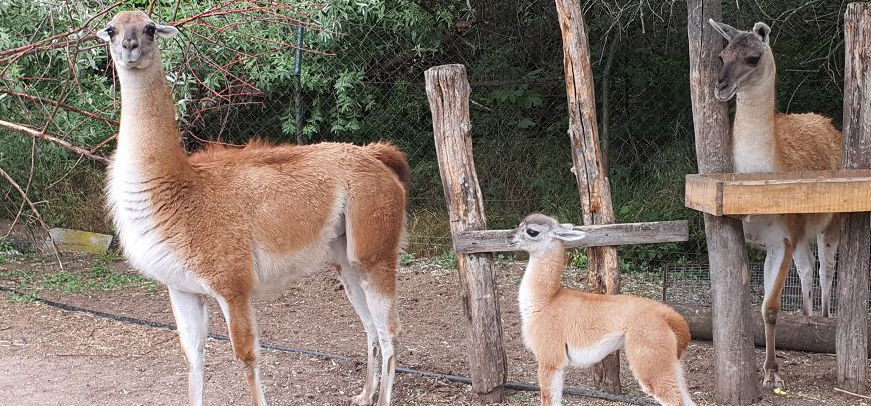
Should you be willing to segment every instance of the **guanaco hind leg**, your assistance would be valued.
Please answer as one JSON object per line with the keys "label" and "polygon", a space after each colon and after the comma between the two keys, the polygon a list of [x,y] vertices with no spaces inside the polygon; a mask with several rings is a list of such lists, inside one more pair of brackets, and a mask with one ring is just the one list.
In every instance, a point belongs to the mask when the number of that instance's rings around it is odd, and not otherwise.
{"label": "guanaco hind leg", "polygon": [[331,244],[331,250],[332,258],[339,272],[339,278],[343,285],[347,296],[364,327],[367,338],[367,370],[363,388],[360,393],[352,397],[352,405],[370,405],[374,402],[379,380],[380,368],[378,361],[379,349],[379,335],[372,318],[362,285],[361,275],[349,262],[347,256],[347,240],[343,237],[338,239]]}
{"label": "guanaco hind leg", "polygon": [[823,317],[830,317],[831,295],[832,283],[835,271],[835,259],[839,246],[844,217],[836,213],[833,217],[829,225],[817,238],[818,251],[820,266],[819,270],[821,291],[821,313]]}
{"label": "guanaco hind leg", "polygon": [[813,314],[813,308],[814,296],[813,285],[815,260],[808,241],[802,241],[797,244],[793,257],[801,285],[802,297],[802,309],[804,315],[809,316]]}

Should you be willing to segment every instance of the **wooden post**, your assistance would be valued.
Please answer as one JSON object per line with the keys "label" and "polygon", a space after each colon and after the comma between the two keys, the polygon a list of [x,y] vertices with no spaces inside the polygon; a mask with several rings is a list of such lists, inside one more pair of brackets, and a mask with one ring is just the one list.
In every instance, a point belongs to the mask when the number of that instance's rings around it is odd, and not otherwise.
{"label": "wooden post", "polygon": [[[868,212],[845,214],[846,224],[842,239],[838,264],[838,283],[840,294],[838,309],[838,327],[836,337],[837,380],[840,387],[856,393],[865,393],[867,370],[866,365],[868,340],[869,261],[871,261],[871,224]],[[871,3],[849,3],[845,17],[845,75],[843,133],[845,141],[845,169],[871,168],[871,87]]]}
{"label": "wooden post", "polygon": [[[461,232],[487,229],[482,197],[474,164],[470,134],[469,101],[470,90],[464,65],[453,64],[434,67],[425,71],[426,89],[432,115],[435,143],[441,176],[450,216],[450,223],[454,244]],[[507,378],[507,360],[503,345],[503,335],[494,267],[489,253],[457,253],[463,307],[467,322],[470,343],[469,358],[473,391],[482,403],[500,403],[503,399],[503,386]]]}
{"label": "wooden post", "polygon": [[[577,0],[556,0],[563,43],[565,76],[569,117],[569,135],[572,143],[574,170],[579,187],[583,221],[585,225],[609,224],[615,221],[611,198],[610,186],[601,151],[596,114],[593,76],[590,64],[589,47],[586,26],[580,4]],[[593,293],[619,294],[620,290],[620,273],[616,247],[612,246],[588,248],[588,271]],[[619,375],[619,353],[615,352],[593,368],[594,380],[600,388],[616,394],[622,392]]]}
{"label": "wooden post", "polygon": [[[755,364],[749,294],[749,269],[741,222],[735,219],[704,214],[711,275],[713,338],[715,352],[716,398],[718,403],[734,405],[748,405],[759,397],[758,379]],[[708,18],[721,19],[720,0],[688,0],[688,29],[691,91],[697,159],[700,173],[730,172],[732,168],[731,141],[728,119],[727,104],[716,100],[713,91],[717,79],[719,64],[716,59],[723,46],[722,38],[707,23]]]}

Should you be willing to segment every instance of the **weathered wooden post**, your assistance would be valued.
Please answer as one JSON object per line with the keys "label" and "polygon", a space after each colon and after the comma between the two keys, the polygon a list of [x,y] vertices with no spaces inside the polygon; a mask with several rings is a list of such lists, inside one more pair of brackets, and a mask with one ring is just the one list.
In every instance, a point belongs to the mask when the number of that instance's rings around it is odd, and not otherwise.
{"label": "weathered wooden post", "polygon": [[[868,212],[845,213],[846,226],[843,234],[838,263],[838,284],[840,292],[837,317],[836,350],[838,384],[844,389],[863,394],[866,386],[868,342],[869,263],[871,255],[871,219]],[[845,71],[843,133],[845,141],[845,169],[871,168],[871,62],[871,3],[849,3],[845,17]]]}
{"label": "weathered wooden post", "polygon": [[[706,238],[710,265],[712,298],[713,338],[715,352],[716,398],[719,403],[734,405],[748,405],[759,397],[758,379],[755,364],[749,294],[749,269],[741,222],[737,219],[704,214]],[[691,91],[697,159],[700,173],[730,172],[732,168],[731,137],[729,130],[727,104],[716,100],[713,94],[718,72],[717,57],[723,46],[722,39],[707,23],[708,18],[721,19],[721,9],[720,0],[688,0],[688,29]]]}
{"label": "weathered wooden post", "polygon": [[[562,34],[564,57],[564,65],[569,117],[569,134],[572,146],[574,170],[579,187],[583,224],[587,225],[608,224],[614,223],[615,219],[612,204],[608,175],[601,152],[596,114],[593,76],[590,63],[589,44],[586,27],[580,3],[574,0],[555,0]],[[588,272],[592,292],[597,293],[618,294],[620,290],[620,273],[616,246],[599,246],[588,248]],[[593,368],[594,381],[603,389],[613,393],[622,393],[619,375],[619,353],[615,352]]]}
{"label": "weathered wooden post", "polygon": [[474,164],[470,132],[469,101],[470,90],[464,65],[455,64],[432,67],[425,72],[426,90],[431,110],[436,148],[442,181],[449,211],[451,228],[458,263],[463,306],[469,329],[469,358],[473,391],[483,403],[497,403],[503,400],[503,387],[507,377],[507,361],[503,346],[503,335],[497,291],[495,271],[489,253],[462,253],[456,249],[457,236],[463,232],[487,229],[483,203]]}

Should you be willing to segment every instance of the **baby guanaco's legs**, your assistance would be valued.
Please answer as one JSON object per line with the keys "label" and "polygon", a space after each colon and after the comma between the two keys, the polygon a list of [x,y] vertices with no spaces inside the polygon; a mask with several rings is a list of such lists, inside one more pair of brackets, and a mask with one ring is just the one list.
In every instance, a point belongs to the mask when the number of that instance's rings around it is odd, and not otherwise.
{"label": "baby guanaco's legs", "polygon": [[677,339],[670,332],[664,332],[667,327],[663,327],[663,333],[657,334],[653,331],[647,331],[634,334],[627,334],[624,348],[627,360],[634,376],[644,391],[654,398],[664,406],[695,406],[689,395],[683,375],[681,363],[677,357]]}
{"label": "baby guanaco's legs", "polygon": [[[400,327],[396,310],[395,273],[395,264],[385,264],[371,268],[366,271],[362,285],[371,318],[377,332],[379,345],[381,350],[382,362],[381,368],[382,374],[377,406],[389,406],[391,402],[393,386],[395,378],[396,358],[396,352],[400,331]],[[391,283],[383,283],[384,278],[390,279]]]}
{"label": "baby guanaco's legs", "polygon": [[347,263],[347,259],[342,255],[333,257],[339,263],[338,267],[341,281],[345,289],[348,298],[363,324],[367,338],[367,371],[362,392],[352,398],[352,405],[370,405],[374,402],[380,369],[378,361],[378,351],[379,335],[371,316],[365,294],[362,288],[360,275]]}
{"label": "baby guanaco's legs", "polygon": [[557,406],[561,405],[565,366],[558,367],[545,363],[539,362],[538,367],[538,377],[540,389],[542,406]]}
{"label": "baby guanaco's legs", "polygon": [[208,317],[206,301],[206,297],[202,295],[169,288],[170,299],[178,330],[179,337],[184,354],[189,364],[189,387],[190,405],[195,406],[203,406],[204,367],[205,342],[208,332]]}
{"label": "baby guanaco's legs", "polygon": [[226,321],[235,357],[240,361],[245,372],[253,406],[267,406],[259,375],[258,357],[259,353],[259,345],[256,333],[256,324],[251,303],[251,299],[247,296],[238,296],[228,299],[222,297],[218,300]]}

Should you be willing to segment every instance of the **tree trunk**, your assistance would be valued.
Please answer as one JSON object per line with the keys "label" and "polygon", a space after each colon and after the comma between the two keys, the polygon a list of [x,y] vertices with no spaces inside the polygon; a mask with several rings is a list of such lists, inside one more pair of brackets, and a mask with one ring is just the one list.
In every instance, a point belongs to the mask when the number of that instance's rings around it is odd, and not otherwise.
{"label": "tree trunk", "polygon": [[[610,185],[601,150],[595,108],[595,96],[586,26],[579,2],[570,0],[555,0],[562,34],[569,119],[569,135],[571,139],[575,172],[583,211],[583,221],[584,225],[609,224],[615,221],[611,198]],[[588,270],[593,292],[615,294],[620,293],[620,273],[616,247],[606,246],[588,249]],[[622,392],[619,376],[619,353],[615,352],[593,367],[594,380],[600,388],[616,394]]]}
{"label": "tree trunk", "polygon": [[[749,269],[741,222],[735,219],[704,214],[711,274],[712,308],[716,398],[718,403],[734,405],[748,405],[759,397],[758,379],[755,364],[749,294]],[[730,172],[732,168],[731,143],[728,120],[727,104],[717,101],[712,94],[717,79],[719,64],[716,59],[723,46],[722,39],[707,22],[708,18],[720,19],[721,11],[720,0],[688,0],[688,29],[691,91],[697,159],[700,173]]]}
{"label": "tree trunk", "polygon": [[[470,89],[464,65],[442,65],[430,69],[425,72],[427,94],[431,110],[436,149],[442,181],[449,211],[451,229],[455,242],[458,234],[467,231],[487,229],[482,197],[475,170],[470,133],[469,104]],[[495,272],[489,253],[464,254],[457,254],[463,308],[469,333],[469,359],[472,381],[472,389],[482,403],[500,403],[503,399],[503,387],[507,377],[507,360],[503,345],[503,336]]]}
{"label": "tree trunk", "polygon": [[[869,262],[871,258],[871,224],[868,212],[847,214],[838,263],[838,283],[840,294],[838,309],[838,327],[836,341],[837,378],[839,386],[847,390],[860,394],[865,392],[867,371],[869,277]],[[850,3],[847,8],[845,19],[845,75],[843,132],[845,143],[845,169],[871,168],[871,78],[871,24],[871,3]]]}

